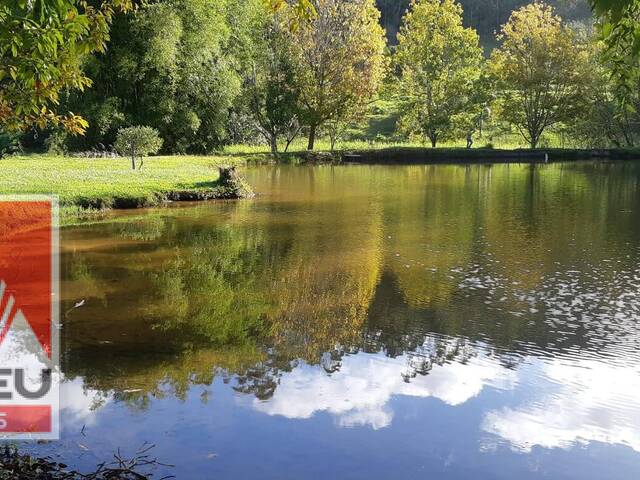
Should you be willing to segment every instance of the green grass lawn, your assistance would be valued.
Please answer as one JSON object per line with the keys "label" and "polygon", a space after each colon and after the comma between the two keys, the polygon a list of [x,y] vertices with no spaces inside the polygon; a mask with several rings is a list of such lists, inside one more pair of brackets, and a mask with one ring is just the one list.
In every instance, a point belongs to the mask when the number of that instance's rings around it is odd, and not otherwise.
{"label": "green grass lawn", "polygon": [[115,206],[137,206],[156,205],[168,192],[206,190],[215,186],[219,176],[217,167],[221,165],[230,165],[240,162],[240,158],[185,156],[151,157],[146,159],[142,170],[132,171],[129,159],[97,159],[33,155],[29,156],[17,156],[0,159],[0,194],[16,194],[37,193],[58,195],[64,214],[75,210],[108,208]]}

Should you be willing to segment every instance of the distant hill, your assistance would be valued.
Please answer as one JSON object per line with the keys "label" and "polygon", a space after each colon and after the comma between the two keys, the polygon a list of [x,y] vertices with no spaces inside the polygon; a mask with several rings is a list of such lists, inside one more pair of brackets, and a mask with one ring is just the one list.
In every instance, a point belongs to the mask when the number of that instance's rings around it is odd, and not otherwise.
{"label": "distant hill", "polygon": [[[465,25],[476,29],[480,36],[482,44],[487,48],[492,48],[495,43],[495,32],[499,30],[501,25],[505,23],[513,10],[532,2],[534,0],[458,0],[464,10],[464,19]],[[400,26],[402,17],[410,4],[410,0],[376,0],[382,15],[381,23],[386,30],[389,43],[394,46],[397,42],[396,35]],[[588,0],[551,0],[547,2],[555,7],[558,14],[567,21],[590,21],[592,16]]]}

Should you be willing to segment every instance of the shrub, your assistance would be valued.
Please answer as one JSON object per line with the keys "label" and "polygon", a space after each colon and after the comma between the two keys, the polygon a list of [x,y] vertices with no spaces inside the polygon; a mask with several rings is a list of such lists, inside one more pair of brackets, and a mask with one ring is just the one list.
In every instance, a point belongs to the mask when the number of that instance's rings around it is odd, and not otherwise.
{"label": "shrub", "polygon": [[64,155],[68,152],[66,146],[67,132],[64,130],[53,130],[44,142],[46,148],[48,153],[56,155]]}
{"label": "shrub", "polygon": [[20,151],[19,135],[13,134],[0,132],[0,159],[3,157]]}
{"label": "shrub", "polygon": [[143,157],[148,155],[157,153],[162,146],[163,140],[160,138],[157,130],[151,127],[145,126],[135,126],[131,127],[123,128],[118,131],[114,147],[119,154],[131,158],[132,167],[135,171],[136,165],[136,158],[140,159],[139,169],[143,167]]}

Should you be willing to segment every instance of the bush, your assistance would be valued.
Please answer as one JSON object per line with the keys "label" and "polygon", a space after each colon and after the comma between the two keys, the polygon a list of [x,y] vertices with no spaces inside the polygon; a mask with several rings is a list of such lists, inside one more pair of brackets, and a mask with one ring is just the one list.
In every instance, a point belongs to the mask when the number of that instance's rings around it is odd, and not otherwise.
{"label": "bush", "polygon": [[19,136],[14,134],[0,132],[0,158],[4,157],[4,156],[19,152],[21,150],[19,140]]}
{"label": "bush", "polygon": [[64,155],[67,153],[66,142],[67,136],[67,132],[63,130],[53,130],[50,134],[46,139],[44,143],[47,150],[47,153],[55,155]]}
{"label": "bush", "polygon": [[164,141],[160,138],[157,130],[151,127],[145,126],[134,126],[132,127],[123,128],[118,131],[114,147],[119,154],[131,158],[132,163],[132,167],[135,171],[136,165],[136,158],[140,159],[139,169],[143,167],[143,157],[148,155],[158,153]]}

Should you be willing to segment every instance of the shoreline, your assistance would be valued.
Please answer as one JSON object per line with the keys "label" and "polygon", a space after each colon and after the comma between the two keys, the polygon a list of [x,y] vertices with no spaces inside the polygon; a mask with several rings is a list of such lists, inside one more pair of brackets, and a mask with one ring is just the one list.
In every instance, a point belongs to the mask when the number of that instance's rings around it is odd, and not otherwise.
{"label": "shoreline", "polygon": [[[410,165],[455,164],[459,165],[524,163],[545,164],[545,156],[548,162],[601,161],[640,161],[640,149],[516,149],[399,147],[325,151],[306,151],[286,152],[275,155],[263,152],[257,153],[224,154],[207,156],[171,156],[149,157],[143,172],[129,170],[128,165],[113,159],[94,159],[32,155],[0,159],[0,194],[46,193],[60,196],[62,222],[94,218],[108,211],[155,207],[174,202],[250,198],[254,195],[252,189],[236,171],[236,166],[251,166],[268,164],[311,165],[333,164],[384,165]],[[224,176],[222,171],[228,171],[230,175]]]}
{"label": "shoreline", "polygon": [[640,160],[640,150],[630,149],[560,149],[556,148],[542,149],[494,149],[480,148],[474,149],[454,148],[393,147],[382,149],[354,150],[340,152],[340,159],[342,163],[374,164],[441,164],[448,163],[469,164],[492,163],[535,163],[598,160],[623,161],[632,160]]}
{"label": "shoreline", "polygon": [[0,160],[0,194],[12,195],[33,194],[55,195],[59,198],[61,224],[76,220],[91,219],[111,210],[133,209],[160,206],[169,202],[246,198],[253,196],[251,188],[235,170],[236,165],[245,165],[247,160],[225,156],[166,156],[150,157],[142,170],[132,170],[126,159],[96,158],[80,158],[44,155],[9,156]]}

